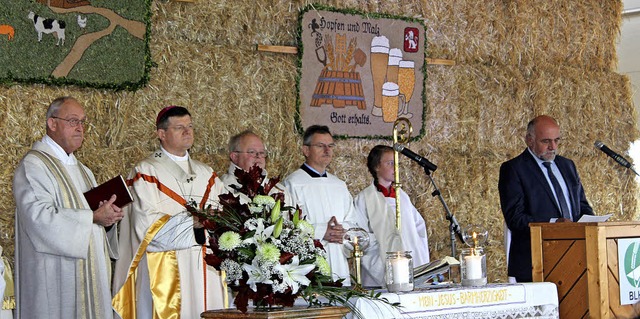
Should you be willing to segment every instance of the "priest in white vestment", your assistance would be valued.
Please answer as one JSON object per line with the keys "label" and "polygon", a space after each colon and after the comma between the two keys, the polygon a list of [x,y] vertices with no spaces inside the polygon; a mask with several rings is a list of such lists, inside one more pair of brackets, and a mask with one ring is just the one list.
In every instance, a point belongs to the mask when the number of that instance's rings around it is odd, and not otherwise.
{"label": "priest in white vestment", "polygon": [[[271,181],[267,176],[266,165],[267,152],[261,138],[251,130],[246,130],[231,137],[229,141],[229,151],[230,165],[226,174],[222,175],[221,179],[225,186],[226,191],[240,197],[241,203],[245,203],[249,202],[249,198],[244,194],[240,192],[235,188],[241,186],[235,174],[236,169],[240,169],[248,172],[252,167],[257,166],[261,168],[263,173],[264,178],[262,186]],[[283,193],[286,201],[281,205],[290,206],[290,197],[281,183],[278,183],[270,190],[269,195],[277,193]]]}
{"label": "priest in white vestment", "polygon": [[284,183],[294,205],[299,205],[303,214],[315,229],[315,238],[321,240],[327,254],[334,280],[344,279],[344,285],[351,285],[350,274],[347,259],[350,252],[343,247],[343,235],[349,228],[358,227],[355,217],[357,219],[352,197],[345,183],[337,177],[327,172],[326,169],[332,160],[335,144],[328,127],[315,125],[310,127],[304,132],[302,151],[305,158],[305,163],[285,179]]}
{"label": "priest in white vestment", "polygon": [[95,211],[91,210],[82,193],[97,185],[91,171],[76,159],[73,152],[81,146],[84,138],[85,112],[77,100],[71,97],[63,97],[54,100],[48,108],[46,118],[46,135],[39,141],[35,142],[32,148],[20,162],[15,172],[13,183],[13,192],[16,205],[15,225],[16,237],[16,318],[25,319],[40,318],[113,318],[110,295],[111,269],[110,258],[117,258],[117,228],[115,223],[123,217],[123,211],[114,205],[115,195],[105,202]]}
{"label": "priest in white vestment", "polygon": [[427,234],[426,223],[411,201],[408,195],[400,189],[401,228],[398,232],[396,225],[396,190],[393,186],[394,178],[394,149],[388,146],[378,145],[373,148],[368,156],[367,163],[368,168],[374,179],[373,183],[359,193],[355,199],[355,205],[360,215],[369,221],[359,225],[366,225],[365,229],[372,233],[371,240],[372,245],[378,247],[377,251],[368,251],[369,254],[376,254],[379,258],[367,260],[370,261],[362,264],[363,286],[384,286],[385,282],[384,278],[386,253],[396,251],[411,251],[414,267],[428,263],[430,259]]}
{"label": "priest in white vestment", "polygon": [[212,206],[217,208],[218,196],[225,188],[211,167],[190,157],[188,151],[194,140],[194,131],[190,113],[184,107],[172,106],[163,109],[158,115],[156,125],[161,147],[134,167],[128,179],[134,203],[125,210],[125,216],[121,224],[120,245],[120,258],[116,263],[113,306],[120,317],[143,319],[172,316],[176,318],[199,318],[203,311],[223,308],[225,299],[222,282],[219,272],[204,262],[206,233],[202,227],[186,210],[185,205],[191,203],[202,209]]}

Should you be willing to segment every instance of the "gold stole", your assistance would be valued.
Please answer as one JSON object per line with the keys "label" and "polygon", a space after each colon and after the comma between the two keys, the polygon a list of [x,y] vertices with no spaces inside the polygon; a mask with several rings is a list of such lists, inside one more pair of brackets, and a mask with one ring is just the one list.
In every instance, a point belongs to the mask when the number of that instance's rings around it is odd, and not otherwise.
{"label": "gold stole", "polygon": [[[105,314],[102,311],[102,306],[94,304],[99,293],[98,290],[99,284],[96,279],[97,268],[95,255],[96,251],[95,243],[92,236],[90,236],[88,255],[86,260],[80,259],[76,260],[76,277],[77,305],[80,318],[104,318]],[[54,176],[58,185],[61,189],[63,202],[61,207],[76,209],[87,209],[83,204],[81,196],[73,184],[72,180],[64,166],[58,159],[44,152],[36,150],[30,150],[28,154],[36,156],[44,163]],[[78,164],[86,185],[93,186],[89,176],[82,166]],[[105,256],[109,256],[105,239],[104,252]],[[109,282],[111,277],[111,268],[107,267]],[[103,229],[103,235],[106,236]]]}
{"label": "gold stole", "polygon": [[[150,287],[153,303],[153,319],[173,319],[180,318],[181,306],[181,297],[179,271],[175,251],[157,252],[145,252],[148,246],[158,232],[172,216],[167,214],[163,216],[150,226],[132,261],[124,284],[112,299],[112,305],[116,312],[124,319],[135,319],[137,315],[136,310],[136,291],[137,269],[140,262],[146,253],[149,273]],[[127,181],[127,185],[131,186],[135,181],[140,180],[157,185],[160,191],[183,206],[188,203],[185,199],[163,184],[154,176],[138,173],[133,178]],[[214,172],[208,182],[200,207],[204,207],[217,176]]]}
{"label": "gold stole", "polygon": [[143,258],[146,252],[149,270],[149,274],[154,305],[154,309],[153,318],[179,318],[181,302],[180,291],[179,276],[173,275],[178,273],[177,262],[175,251],[152,253],[147,253],[146,250],[149,244],[160,230],[172,216],[170,215],[164,215],[150,226],[143,240],[140,245],[129,269],[125,283],[115,295],[112,300],[112,305],[115,311],[124,319],[136,319],[136,290],[137,268],[142,258]]}

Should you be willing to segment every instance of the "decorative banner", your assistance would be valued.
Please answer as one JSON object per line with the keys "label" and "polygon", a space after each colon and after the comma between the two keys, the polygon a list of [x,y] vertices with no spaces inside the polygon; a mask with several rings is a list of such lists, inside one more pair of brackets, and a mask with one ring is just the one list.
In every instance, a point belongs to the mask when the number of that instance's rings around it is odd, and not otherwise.
{"label": "decorative banner", "polygon": [[316,10],[311,6],[302,11],[300,20],[301,56],[298,103],[301,125],[303,129],[316,124],[329,126],[334,135],[353,137],[388,137],[392,135],[394,121],[399,117],[409,118],[413,128],[423,128],[424,106],[423,95],[425,76],[425,51],[426,41],[424,27],[419,21],[407,18],[393,18],[386,16],[378,16],[329,9]]}
{"label": "decorative banner", "polygon": [[630,238],[628,239],[618,239],[618,264],[619,272],[620,294],[620,299],[621,305],[627,305],[634,304],[640,301],[640,238]]}
{"label": "decorative banner", "polygon": [[59,85],[72,84],[100,88],[125,89],[137,89],[148,82],[149,71],[152,64],[148,42],[150,14],[150,0],[110,1],[104,0],[12,0],[3,2],[0,8],[0,82],[9,83],[14,82],[55,84]]}

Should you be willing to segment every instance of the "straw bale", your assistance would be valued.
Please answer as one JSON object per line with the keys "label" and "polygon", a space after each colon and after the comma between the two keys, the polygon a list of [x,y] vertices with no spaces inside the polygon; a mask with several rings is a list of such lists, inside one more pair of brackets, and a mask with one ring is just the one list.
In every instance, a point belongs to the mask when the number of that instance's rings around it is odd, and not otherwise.
{"label": "straw bale", "polygon": [[520,65],[524,68],[532,68],[541,64],[555,63],[568,64],[578,67],[608,69],[616,64],[615,39],[619,33],[620,17],[622,5],[619,1],[610,0],[606,1],[591,0],[575,1],[505,1],[493,0],[479,2],[460,0],[458,1],[435,1],[423,2],[422,14],[427,22],[428,53],[441,58],[455,59],[459,62]]}
{"label": "straw bale", "polygon": [[[499,164],[525,150],[524,133],[527,122],[536,115],[549,114],[557,118],[563,129],[563,143],[559,152],[575,160],[591,204],[598,214],[613,213],[615,220],[637,220],[637,186],[629,173],[592,146],[597,138],[618,151],[639,137],[628,78],[611,71],[616,60],[614,42],[620,26],[621,3],[615,0],[541,1],[395,0],[391,1],[331,0],[319,4],[415,18],[425,20],[428,56],[456,60],[456,66],[428,65],[425,87],[426,107],[423,135],[408,146],[439,166],[431,175],[449,208],[461,225],[480,224],[489,229],[488,257],[489,281],[506,282],[503,223],[497,187]],[[220,1],[204,0],[193,3],[153,1],[151,52],[154,63],[149,85],[135,93],[38,85],[0,86],[0,100],[6,115],[0,118],[0,152],[5,164],[0,173],[0,243],[10,256],[14,245],[2,232],[12,233],[14,204],[11,189],[13,170],[32,143],[44,135],[45,108],[56,96],[73,95],[84,104],[89,120],[84,145],[75,155],[92,169],[100,183],[117,174],[127,175],[134,164],[158,147],[155,134],[155,116],[162,107],[174,104],[186,106],[191,111],[196,129],[196,142],[190,153],[223,174],[228,167],[227,138],[249,127],[262,136],[269,151],[269,174],[286,176],[303,162],[296,118],[297,56],[255,51],[256,44],[296,45],[299,11],[312,1]],[[448,225],[442,203],[432,195],[434,185],[419,166],[402,156],[399,163],[403,188],[426,220],[432,259],[451,254]],[[354,195],[371,183],[365,158],[374,145],[391,143],[380,139],[340,139],[330,170],[345,181]],[[422,129],[414,128],[414,137]],[[465,245],[457,240],[457,248]]]}

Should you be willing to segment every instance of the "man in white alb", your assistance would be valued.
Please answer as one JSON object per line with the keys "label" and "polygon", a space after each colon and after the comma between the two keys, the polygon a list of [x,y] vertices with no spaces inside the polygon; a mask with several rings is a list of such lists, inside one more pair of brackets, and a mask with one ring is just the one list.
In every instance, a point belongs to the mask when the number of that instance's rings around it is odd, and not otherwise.
{"label": "man in white alb", "polygon": [[350,285],[350,275],[347,260],[347,253],[343,246],[343,236],[346,230],[357,226],[355,220],[356,216],[352,197],[345,183],[334,175],[330,174],[326,170],[332,159],[335,145],[333,138],[327,126],[313,125],[306,129],[303,135],[303,143],[302,150],[305,160],[301,167],[288,176],[284,181],[286,189],[292,198],[292,203],[301,207],[303,215],[315,227],[315,239],[321,239],[328,256],[334,280],[344,278],[344,285]]}
{"label": "man in white alb", "polygon": [[34,143],[32,148],[20,162],[15,172],[13,183],[13,192],[16,205],[15,225],[16,237],[16,289],[17,307],[16,318],[112,318],[110,283],[111,279],[110,257],[117,258],[117,228],[115,224],[124,216],[122,210],[113,204],[117,196],[112,196],[95,211],[91,210],[82,193],[98,185],[91,171],[76,159],[73,152],[80,148],[84,139],[85,113],[78,101],[71,97],[62,97],[54,100],[48,108],[46,118],[46,134],[41,140]]}
{"label": "man in white alb", "polygon": [[[185,209],[185,204],[192,203],[203,209],[211,205],[217,208],[218,196],[225,188],[212,168],[190,157],[188,151],[194,142],[194,130],[190,113],[183,106],[169,106],[160,111],[156,119],[157,134],[161,147],[148,157],[140,162],[133,168],[128,181],[135,202],[125,211],[125,216],[121,224],[121,239],[120,259],[116,264],[113,305],[117,313],[123,318],[167,318],[172,315],[178,318],[198,318],[204,310],[224,308],[223,286],[218,271],[204,262],[206,233],[200,224]],[[135,270],[138,276],[127,276]]]}

